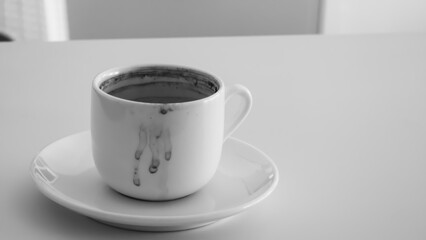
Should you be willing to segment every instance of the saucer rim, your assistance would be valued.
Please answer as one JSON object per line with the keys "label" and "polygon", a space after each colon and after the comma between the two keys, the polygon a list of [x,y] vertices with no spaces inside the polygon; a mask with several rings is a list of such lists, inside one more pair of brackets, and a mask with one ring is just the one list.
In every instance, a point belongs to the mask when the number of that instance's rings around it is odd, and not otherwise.
{"label": "saucer rim", "polygon": [[112,223],[117,223],[135,226],[151,226],[155,227],[160,226],[164,227],[174,225],[173,221],[180,225],[197,224],[201,222],[213,222],[239,213],[255,205],[265,199],[274,191],[278,184],[280,178],[278,168],[274,161],[265,153],[253,145],[234,137],[230,137],[225,141],[233,141],[246,146],[259,153],[272,167],[273,179],[267,189],[258,196],[251,200],[238,205],[208,212],[196,214],[176,216],[163,216],[141,215],[132,215],[114,212],[109,212],[81,202],[73,199],[42,180],[34,172],[35,162],[42,152],[49,148],[52,144],[65,139],[87,134],[90,138],[90,131],[83,131],[59,138],[51,142],[41,149],[35,156],[31,162],[29,170],[32,178],[39,190],[48,198],[60,205],[85,216]]}

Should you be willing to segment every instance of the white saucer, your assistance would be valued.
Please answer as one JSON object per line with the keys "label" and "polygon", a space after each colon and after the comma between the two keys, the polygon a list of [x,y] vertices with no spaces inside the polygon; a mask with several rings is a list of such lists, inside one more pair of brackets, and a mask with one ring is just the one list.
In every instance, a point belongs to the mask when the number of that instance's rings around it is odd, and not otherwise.
{"label": "white saucer", "polygon": [[151,202],[138,200],[127,197],[116,192],[103,183],[94,165],[91,153],[91,141],[90,132],[83,132],[66,137],[54,142],[46,147],[35,157],[30,167],[31,176],[42,193],[60,205],[104,223],[111,225],[129,229],[149,231],[169,231],[189,229],[206,225],[241,212],[254,205],[267,197],[274,189],[278,182],[278,170],[273,161],[260,151],[248,144],[234,138],[230,138],[225,142],[220,166],[214,178],[205,188],[191,195],[181,199],[163,202]]}

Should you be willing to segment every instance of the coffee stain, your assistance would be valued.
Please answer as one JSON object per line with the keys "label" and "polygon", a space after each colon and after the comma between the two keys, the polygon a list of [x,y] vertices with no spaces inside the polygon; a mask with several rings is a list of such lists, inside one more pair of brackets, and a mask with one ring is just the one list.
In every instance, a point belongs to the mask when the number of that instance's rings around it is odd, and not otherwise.
{"label": "coffee stain", "polygon": [[152,158],[151,163],[149,168],[149,172],[152,174],[156,173],[160,164],[159,156],[160,154],[159,143],[162,133],[161,131],[158,135],[154,135],[154,137],[152,133],[149,139],[149,146],[152,154]]}
{"label": "coffee stain", "polygon": [[164,115],[167,114],[168,111],[166,109],[162,108],[160,109],[160,113]]}
{"label": "coffee stain", "polygon": [[171,161],[172,153],[171,134],[169,129],[164,129],[161,127],[153,125],[149,128],[142,123],[140,124],[139,131],[138,146],[135,152],[134,157],[133,180],[133,184],[136,186],[141,186],[140,173],[139,167],[141,163],[141,159],[147,144],[152,155],[150,164],[148,170],[150,174],[154,174],[158,172],[162,158],[167,161]]}
{"label": "coffee stain", "polygon": [[139,171],[138,167],[135,167],[134,170],[133,181],[134,185],[139,186],[140,186],[140,180],[138,171]]}
{"label": "coffee stain", "polygon": [[139,167],[140,163],[140,159],[142,155],[147,144],[148,137],[148,133],[146,128],[145,128],[143,124],[141,124],[139,131],[139,137],[138,146],[135,152],[134,157],[135,158],[134,165],[133,181],[134,185],[139,186],[140,186]]}
{"label": "coffee stain", "polygon": [[163,114],[161,115],[165,115],[169,112],[172,112],[173,110],[173,108],[164,106],[162,106],[159,111],[159,113]]}
{"label": "coffee stain", "polygon": [[170,130],[168,129],[166,130],[165,131],[164,141],[165,155],[165,160],[169,161],[171,159],[172,153],[172,147],[170,135]]}

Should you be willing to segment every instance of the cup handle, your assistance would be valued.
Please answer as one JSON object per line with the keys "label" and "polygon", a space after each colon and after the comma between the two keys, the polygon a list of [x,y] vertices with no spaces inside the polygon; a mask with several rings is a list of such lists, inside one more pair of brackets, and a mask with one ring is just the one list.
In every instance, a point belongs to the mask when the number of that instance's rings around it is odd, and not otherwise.
{"label": "cup handle", "polygon": [[252,104],[252,97],[250,91],[245,87],[241,85],[237,84],[226,88],[225,94],[225,108],[229,109],[229,101],[233,98],[237,96],[242,99],[241,104],[237,110],[233,111],[228,111],[230,114],[225,115],[224,137],[224,141],[239,127],[242,122],[247,116],[250,111]]}

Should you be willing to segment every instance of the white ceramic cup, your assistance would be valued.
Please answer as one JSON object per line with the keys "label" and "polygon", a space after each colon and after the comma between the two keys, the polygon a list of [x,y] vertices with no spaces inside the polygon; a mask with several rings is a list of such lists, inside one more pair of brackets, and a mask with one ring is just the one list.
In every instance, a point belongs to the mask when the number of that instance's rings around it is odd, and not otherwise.
{"label": "white ceramic cup", "polygon": [[[252,100],[250,92],[242,85],[235,85],[225,89],[224,83],[218,78],[208,73],[187,67],[164,65],[145,65],[110,69],[97,75],[92,84],[91,129],[93,155],[96,167],[102,178],[110,187],[125,195],[139,199],[156,201],[177,199],[193,193],[205,186],[214,175],[220,161],[223,142],[239,125],[250,111]],[[238,95],[242,100],[240,105],[231,110],[233,116],[225,116],[226,101]]]}

